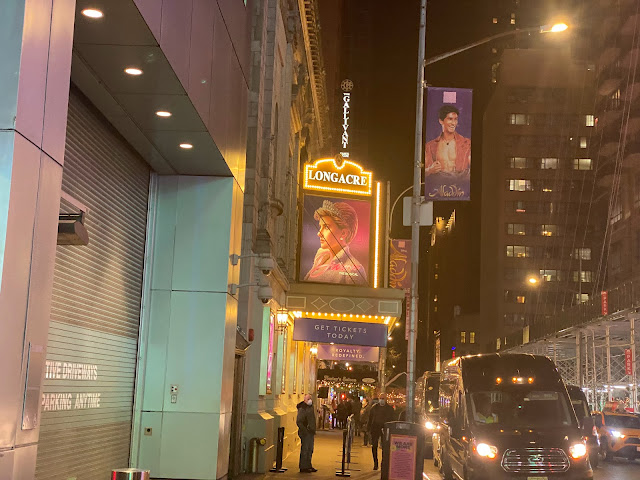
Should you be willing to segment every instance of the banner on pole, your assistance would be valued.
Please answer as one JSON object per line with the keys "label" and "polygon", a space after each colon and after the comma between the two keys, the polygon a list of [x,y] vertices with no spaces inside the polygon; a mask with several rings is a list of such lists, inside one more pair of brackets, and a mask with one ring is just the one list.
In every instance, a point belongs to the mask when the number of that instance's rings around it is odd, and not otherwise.
{"label": "banner on pole", "polygon": [[601,311],[603,316],[605,316],[609,314],[608,301],[608,291],[602,291],[601,294]]}
{"label": "banner on pole", "polygon": [[472,115],[472,90],[468,89],[428,87],[427,92],[425,163],[425,197],[426,201],[459,200],[470,200],[471,137]]}
{"label": "banner on pole", "polygon": [[630,349],[625,349],[625,374],[628,375],[632,375],[633,373],[633,359],[632,350]]}

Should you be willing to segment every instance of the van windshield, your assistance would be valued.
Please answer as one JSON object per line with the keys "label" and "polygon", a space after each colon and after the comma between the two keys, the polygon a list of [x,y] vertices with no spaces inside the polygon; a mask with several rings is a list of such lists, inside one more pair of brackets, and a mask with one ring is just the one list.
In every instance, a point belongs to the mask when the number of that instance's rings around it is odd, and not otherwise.
{"label": "van windshield", "polygon": [[625,428],[640,429],[640,419],[636,417],[632,416],[618,415],[605,415],[605,425],[608,426],[621,428]]}
{"label": "van windshield", "polygon": [[439,376],[431,376],[427,378],[425,389],[425,403],[426,411],[430,413],[434,412],[439,406],[439,386],[440,380]]}
{"label": "van windshield", "polygon": [[572,424],[572,413],[565,397],[558,392],[552,391],[541,391],[525,388],[493,390],[472,393],[470,397],[473,422],[477,424],[494,424],[503,427],[520,428],[533,427],[538,428],[543,427],[553,427]]}

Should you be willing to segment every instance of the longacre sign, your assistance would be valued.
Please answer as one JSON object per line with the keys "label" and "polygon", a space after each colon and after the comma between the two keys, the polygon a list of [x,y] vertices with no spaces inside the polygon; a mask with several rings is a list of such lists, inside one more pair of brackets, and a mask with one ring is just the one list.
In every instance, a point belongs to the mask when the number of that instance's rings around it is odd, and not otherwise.
{"label": "longacre sign", "polygon": [[364,170],[361,166],[354,162],[349,160],[345,160],[340,157],[336,158],[324,159],[318,160],[312,164],[305,164],[304,169],[304,189],[360,195],[372,195],[372,172]]}

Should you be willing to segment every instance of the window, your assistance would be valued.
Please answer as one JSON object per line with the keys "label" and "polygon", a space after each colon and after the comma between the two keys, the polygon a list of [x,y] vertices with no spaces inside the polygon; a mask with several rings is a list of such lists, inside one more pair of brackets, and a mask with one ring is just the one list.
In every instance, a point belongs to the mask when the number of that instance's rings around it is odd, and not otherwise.
{"label": "window", "polygon": [[540,272],[540,276],[544,281],[548,282],[555,281],[559,281],[561,278],[560,271],[555,269],[542,269],[538,272]]}
{"label": "window", "polygon": [[573,258],[578,259],[587,260],[591,260],[591,248],[581,247],[583,248],[575,248]]}
{"label": "window", "polygon": [[540,230],[540,234],[543,236],[555,236],[559,235],[559,230],[558,225],[550,224],[542,224]]}
{"label": "window", "polygon": [[475,342],[475,332],[471,331],[473,332],[469,332],[469,343],[474,344]]}
{"label": "window", "polygon": [[582,137],[579,138],[579,144],[580,148],[585,149],[588,147],[587,137],[582,136]]}
{"label": "window", "polygon": [[434,274],[434,278],[436,281],[439,277],[438,278],[438,273],[436,273]]}
{"label": "window", "polygon": [[266,387],[266,394],[272,393],[272,378],[273,370],[274,350],[275,328],[275,315],[271,314],[269,318],[269,324],[268,347],[267,364]]}
{"label": "window", "polygon": [[515,13],[512,13],[511,16],[510,23],[511,25],[515,25],[516,23],[516,18]]}
{"label": "window", "polygon": [[518,113],[508,114],[508,124],[513,125],[530,125],[531,121],[531,116],[527,114]]}
{"label": "window", "polygon": [[465,331],[461,331],[460,334],[460,343],[462,344],[466,343],[466,333]]}
{"label": "window", "polygon": [[529,168],[528,163],[529,163],[527,158],[523,157],[510,157],[512,158],[508,158],[508,162],[509,168],[516,169],[524,169]]}
{"label": "window", "polygon": [[516,297],[516,303],[523,304],[525,303],[525,297],[524,295],[520,295]]}
{"label": "window", "polygon": [[529,180],[512,179],[508,181],[508,186],[510,191],[532,191],[531,181]]}
{"label": "window", "polygon": [[525,224],[519,223],[513,224],[515,223],[510,223],[508,224],[507,225],[507,234],[514,235],[526,235]]}
{"label": "window", "polygon": [[579,282],[588,283],[592,282],[592,273],[591,271],[587,271],[581,270],[583,271],[573,271],[573,281],[575,282]]}
{"label": "window", "polygon": [[497,24],[498,23],[498,19],[497,17],[493,17],[492,22],[493,24]]}
{"label": "window", "polygon": [[620,201],[618,200],[613,208],[610,220],[610,224],[612,225],[616,223],[622,219],[622,207]]}
{"label": "window", "polygon": [[577,158],[579,159],[574,159],[573,165],[573,169],[576,170],[592,170],[592,160],[589,158]]}
{"label": "window", "polygon": [[589,294],[587,293],[576,293],[575,295],[575,299],[576,303],[585,303],[589,301]]}
{"label": "window", "polygon": [[612,108],[616,108],[620,106],[621,97],[621,93],[620,89],[618,89],[613,93],[611,94],[610,99],[610,105]]}
{"label": "window", "polygon": [[530,257],[530,247],[526,246],[518,245],[510,245],[506,247],[506,256],[509,257],[521,258]]}
{"label": "window", "polygon": [[590,114],[586,115],[585,116],[585,126],[589,127],[593,127],[595,124],[595,119],[594,115],[588,115]]}
{"label": "window", "polygon": [[559,160],[558,158],[541,158],[540,165],[540,169],[556,169],[558,168]]}

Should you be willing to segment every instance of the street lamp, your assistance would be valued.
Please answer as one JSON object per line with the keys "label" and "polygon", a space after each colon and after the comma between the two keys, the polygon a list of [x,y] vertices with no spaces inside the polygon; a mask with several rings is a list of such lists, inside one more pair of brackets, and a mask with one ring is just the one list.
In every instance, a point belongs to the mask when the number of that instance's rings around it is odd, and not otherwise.
{"label": "street lamp", "polygon": [[528,285],[535,286],[538,284],[539,280],[536,276],[532,275],[527,278]]}
{"label": "street lamp", "polygon": [[455,55],[479,46],[501,38],[512,36],[522,33],[559,33],[565,31],[569,28],[567,24],[563,23],[554,23],[556,24],[545,25],[522,29],[516,29],[490,36],[448,52],[427,59],[426,65],[432,64]]}

